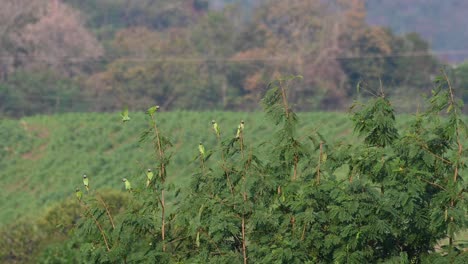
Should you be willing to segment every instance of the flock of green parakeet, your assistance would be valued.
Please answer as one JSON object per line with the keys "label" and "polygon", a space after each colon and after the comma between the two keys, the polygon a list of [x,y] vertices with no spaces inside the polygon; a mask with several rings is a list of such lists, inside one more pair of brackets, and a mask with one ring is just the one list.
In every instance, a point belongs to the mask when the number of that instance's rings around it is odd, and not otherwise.
{"label": "flock of green parakeet", "polygon": [[[88,177],[85,173],[82,177],[83,179],[83,184],[87,192],[91,191],[90,190],[89,178]],[[125,190],[130,191],[132,190],[131,183],[126,178],[122,178],[122,182],[124,183]],[[152,172],[149,168],[146,174],[147,178],[147,186],[148,186],[153,177],[153,173]],[[76,196],[79,201],[81,201],[83,194],[80,188],[76,188]]]}
{"label": "flock of green parakeet", "polygon": [[[131,120],[127,106],[121,113],[121,119],[123,123],[127,122]],[[241,120],[239,125],[238,125],[235,137],[237,139],[239,138],[244,129],[245,121]],[[146,182],[146,186],[148,187],[153,179],[154,175],[151,169],[147,169],[146,174],[147,181]],[[83,184],[87,192],[91,191],[90,190],[89,177],[84,173],[82,177],[83,179]],[[214,119],[211,122],[215,134],[219,138],[221,134],[220,129],[218,124]],[[126,191],[132,191],[132,186],[130,182],[127,178],[122,178],[122,182],[124,183],[124,187]],[[198,148],[201,157],[204,158],[206,157],[206,152],[202,142],[200,142]],[[158,106],[153,106],[147,110],[148,115],[152,115],[161,108]],[[81,188],[76,188],[76,197],[80,202],[83,196],[83,192],[79,189]]]}
{"label": "flock of green parakeet", "polygon": [[[127,122],[131,120],[129,116],[129,112],[128,107],[125,107],[123,111],[121,113],[122,122]],[[147,186],[149,186],[154,175],[150,168],[148,169],[146,173],[147,179]],[[85,173],[83,176],[83,184],[87,191],[89,192],[90,188],[89,181],[89,179]],[[129,180],[125,178],[122,178],[122,182],[124,183],[125,190],[130,191],[132,190],[131,184]],[[148,114],[153,114],[158,111],[160,107],[159,106],[155,106],[148,109]],[[79,201],[81,201],[83,195],[82,191],[78,188],[76,190],[76,196]]]}

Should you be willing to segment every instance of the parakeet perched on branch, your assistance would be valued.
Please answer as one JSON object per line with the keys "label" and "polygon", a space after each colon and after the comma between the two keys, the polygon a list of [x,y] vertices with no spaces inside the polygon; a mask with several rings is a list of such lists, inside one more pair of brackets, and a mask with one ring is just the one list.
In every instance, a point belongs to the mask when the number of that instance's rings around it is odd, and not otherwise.
{"label": "parakeet perched on branch", "polygon": [[215,132],[217,137],[220,137],[220,130],[218,125],[216,121],[214,120],[211,121],[211,122],[213,126],[213,128]]}
{"label": "parakeet perched on branch", "polygon": [[157,112],[160,108],[160,106],[158,105],[151,107],[147,110],[147,113],[150,115],[152,115]]}
{"label": "parakeet perched on branch", "polygon": [[244,129],[244,122],[245,121],[241,120],[240,124],[239,124],[237,129],[236,138],[240,138],[240,136]]}
{"label": "parakeet perched on branch", "polygon": [[78,200],[80,202],[82,198],[83,194],[79,188],[76,188],[75,193]]}
{"label": "parakeet perched on branch", "polygon": [[147,179],[147,186],[146,184],[147,188],[150,184],[152,180],[154,175],[151,169],[148,169],[146,173]]}
{"label": "parakeet perched on branch", "polygon": [[198,147],[199,151],[200,154],[203,159],[205,156],[205,149],[202,143],[203,142],[200,142]]}
{"label": "parakeet perched on branch", "polygon": [[126,122],[130,120],[128,109],[128,107],[125,107],[123,111],[121,112],[122,122]]}
{"label": "parakeet perched on branch", "polygon": [[128,191],[131,191],[132,187],[131,188],[131,183],[125,178],[123,178],[122,181],[123,181],[125,185],[125,189]]}
{"label": "parakeet perched on branch", "polygon": [[86,174],[84,174],[83,177],[83,183],[87,191],[89,192],[89,179],[88,179]]}

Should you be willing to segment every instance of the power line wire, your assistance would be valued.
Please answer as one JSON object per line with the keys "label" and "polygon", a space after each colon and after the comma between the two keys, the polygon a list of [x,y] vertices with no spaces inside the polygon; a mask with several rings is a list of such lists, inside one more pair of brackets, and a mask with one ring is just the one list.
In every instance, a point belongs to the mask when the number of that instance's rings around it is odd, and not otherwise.
{"label": "power line wire", "polygon": [[[256,62],[283,62],[291,59],[291,54],[286,55],[267,57],[237,58],[233,57],[156,57],[150,58],[152,57],[100,57],[96,58],[82,57],[75,57],[53,58],[42,56],[0,56],[0,61],[13,61],[17,59],[24,59],[42,62],[57,62],[78,63],[82,63],[86,62],[90,63],[107,62],[118,60],[124,62],[162,62],[185,63],[193,63],[218,62],[233,63]],[[381,58],[386,59],[390,58],[407,57],[447,56],[450,55],[468,55],[468,49],[464,49],[462,50],[427,51],[422,51],[390,54],[386,55],[378,54],[343,55],[337,56],[326,56],[327,61],[333,59],[340,60],[365,59],[377,59]]]}

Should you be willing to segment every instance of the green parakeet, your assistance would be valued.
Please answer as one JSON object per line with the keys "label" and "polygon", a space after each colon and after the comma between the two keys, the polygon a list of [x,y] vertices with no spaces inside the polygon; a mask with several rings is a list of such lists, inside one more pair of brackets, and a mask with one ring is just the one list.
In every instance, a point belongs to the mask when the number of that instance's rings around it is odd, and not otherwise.
{"label": "green parakeet", "polygon": [[238,126],[236,136],[236,138],[240,138],[240,136],[244,129],[244,122],[242,119],[241,122]]}
{"label": "green parakeet", "polygon": [[203,142],[200,142],[198,147],[200,154],[202,157],[203,159],[205,156],[205,149],[202,143]]}
{"label": "green parakeet", "polygon": [[218,125],[216,121],[214,120],[211,121],[211,122],[213,126],[213,128],[218,138],[219,136],[220,138],[220,130]]}
{"label": "green parakeet", "polygon": [[325,152],[323,152],[321,158],[321,162],[326,162],[327,158],[327,153]]}
{"label": "green parakeet", "polygon": [[147,110],[147,113],[150,115],[152,115],[160,109],[160,106],[158,105],[155,106],[151,107]]}
{"label": "green parakeet", "polygon": [[125,189],[128,191],[131,191],[132,187],[131,188],[131,183],[125,178],[123,178],[122,181],[123,181],[125,185]]}
{"label": "green parakeet", "polygon": [[128,109],[128,107],[125,107],[123,111],[121,112],[122,122],[126,122],[130,120]]}
{"label": "green parakeet", "polygon": [[148,169],[146,173],[147,179],[147,187],[149,186],[154,175],[151,169]]}
{"label": "green parakeet", "polygon": [[86,174],[84,174],[83,177],[83,183],[87,191],[89,191],[89,179],[88,179]]}
{"label": "green parakeet", "polygon": [[75,193],[78,200],[79,201],[81,201],[83,194],[79,188],[76,188]]}

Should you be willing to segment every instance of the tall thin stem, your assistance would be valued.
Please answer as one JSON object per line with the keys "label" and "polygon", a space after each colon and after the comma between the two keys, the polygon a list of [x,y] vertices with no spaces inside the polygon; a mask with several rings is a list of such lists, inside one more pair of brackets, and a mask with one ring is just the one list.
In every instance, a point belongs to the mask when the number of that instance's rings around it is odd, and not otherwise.
{"label": "tall thin stem", "polygon": [[323,150],[323,142],[320,142],[320,150],[318,162],[317,169],[317,179],[316,177],[317,184],[320,184],[320,169],[322,160]]}
{"label": "tall thin stem", "polygon": [[289,118],[289,110],[287,98],[285,89],[282,83],[282,81],[279,81],[280,88],[281,90],[282,100],[283,102],[283,106],[285,110],[286,118]]}
{"label": "tall thin stem", "polygon": [[226,167],[226,159],[223,151],[221,139],[220,135],[216,134],[218,145],[220,149],[221,152],[222,164],[223,171],[225,172],[227,182],[229,186],[231,194],[234,195],[234,189],[229,175],[229,171]]}
{"label": "tall thin stem", "polygon": [[101,225],[97,219],[95,218],[90,209],[86,204],[80,202],[82,206],[86,209],[86,211],[90,216],[93,220],[100,233],[103,238],[104,242],[106,246],[107,251],[110,252],[110,247],[104,231]]}
{"label": "tall thin stem", "polygon": [[165,238],[165,204],[164,189],[162,189],[161,192],[161,218],[162,220],[161,233],[162,231],[161,235],[163,246],[163,251],[167,250],[166,249]]}
{"label": "tall thin stem", "polygon": [[246,264],[247,264],[247,258],[246,247],[245,230],[245,215],[243,215],[242,218],[242,243],[243,259],[243,263]]}
{"label": "tall thin stem", "polygon": [[152,113],[151,117],[153,125],[153,128],[156,138],[157,149],[159,154],[160,162],[160,177],[162,177],[162,179],[165,175],[165,165],[163,161],[164,151],[162,148],[162,146],[160,138],[159,131],[156,124],[156,121],[153,114]]}
{"label": "tall thin stem", "polygon": [[[459,161],[461,158],[463,150],[463,147],[460,138],[460,129],[458,120],[456,120],[455,125],[455,138],[457,146],[457,153],[456,162],[453,164],[455,165],[453,177],[453,180],[454,186],[457,182],[459,171],[460,162]],[[450,98],[449,107],[451,107],[454,112],[455,116],[457,114],[457,110],[454,93],[450,80],[447,75],[445,71],[442,71],[443,74],[448,86],[449,90]],[[449,237],[449,245],[452,249],[453,245],[454,237],[452,232],[450,232]],[[455,205],[455,198],[451,198],[450,205],[452,209]],[[454,220],[454,216],[451,216],[450,219],[451,224],[453,224]]]}
{"label": "tall thin stem", "polygon": [[292,180],[295,181],[297,178],[297,167],[299,159],[297,154],[295,154],[294,157],[294,167],[293,176]]}
{"label": "tall thin stem", "polygon": [[307,224],[308,223],[304,223],[304,224],[301,237],[301,241],[304,241],[305,237],[306,230]]}
{"label": "tall thin stem", "polygon": [[105,209],[106,213],[108,216],[113,229],[115,229],[115,225],[113,219],[113,218],[109,210],[107,205],[103,199],[98,193],[97,196],[98,200],[102,203]]}
{"label": "tall thin stem", "polygon": [[[454,93],[450,80],[447,75],[445,71],[443,71],[444,78],[445,78],[449,89],[450,97],[450,106],[451,104],[453,110],[456,114],[457,108],[454,106],[456,105]],[[458,121],[457,119],[456,126],[456,131],[455,129],[457,147],[458,147],[457,153],[458,161],[461,156],[463,151],[463,147],[461,143],[460,136],[460,131]],[[458,176],[459,165],[459,162],[457,162],[455,166],[454,174],[453,178],[454,184],[457,180]]]}
{"label": "tall thin stem", "polygon": [[90,211],[89,213],[91,217],[94,221],[100,232],[104,240],[106,247],[106,248],[109,253],[110,249],[109,244],[105,235],[104,231],[102,227],[98,221],[92,214]]}
{"label": "tall thin stem", "polygon": [[155,134],[156,138],[157,151],[159,155],[160,164],[159,169],[159,175],[161,179],[162,186],[160,202],[161,202],[161,236],[163,248],[163,251],[166,251],[165,236],[165,208],[166,210],[164,192],[165,175],[166,171],[165,170],[164,151],[162,147],[161,139],[160,136],[159,131],[157,127],[155,117],[154,119],[154,114],[151,114],[151,117],[153,126],[153,130]]}
{"label": "tall thin stem", "polygon": [[[241,131],[239,139],[242,159],[242,161],[245,165],[244,164],[244,169],[242,175],[242,182],[243,200],[245,204],[247,201],[247,196],[245,188],[246,188],[246,179],[245,172],[246,174],[247,164],[245,164],[244,156],[245,158],[244,152],[243,131]],[[247,264],[247,253],[246,249],[245,220],[245,212],[242,212],[241,222],[242,242],[243,264]]]}

